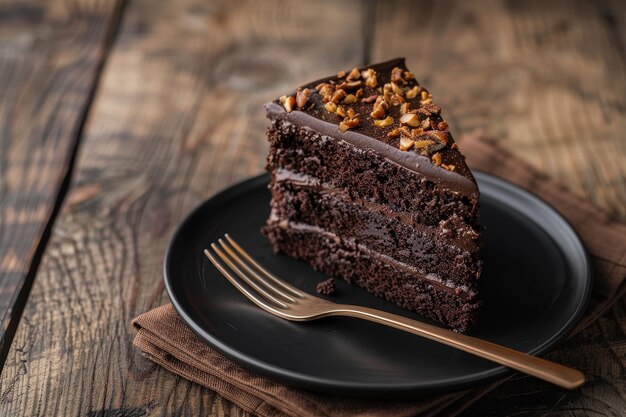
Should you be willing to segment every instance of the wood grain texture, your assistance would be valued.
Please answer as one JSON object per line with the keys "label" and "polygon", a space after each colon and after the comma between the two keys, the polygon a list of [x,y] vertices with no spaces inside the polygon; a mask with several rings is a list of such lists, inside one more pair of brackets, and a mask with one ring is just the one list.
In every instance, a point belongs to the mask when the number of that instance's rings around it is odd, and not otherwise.
{"label": "wood grain texture", "polygon": [[[372,56],[375,61],[403,54],[417,78],[430,90],[441,105],[455,135],[480,130],[496,138],[506,148],[610,212],[615,220],[626,220],[626,69],[625,28],[626,6],[617,2],[586,2],[582,1],[520,2],[491,0],[478,2],[447,1],[435,2],[388,1],[378,3]],[[496,389],[465,412],[466,416],[541,416],[545,415],[574,416],[600,415],[617,416],[626,414],[626,332],[624,310],[626,303],[622,300],[598,322],[566,343],[550,356],[555,360],[584,370],[594,376],[580,392],[567,392],[528,377],[519,377]]]}
{"label": "wood grain texture", "polygon": [[[190,0],[154,3],[148,0],[132,0],[125,11],[122,27],[106,66],[86,128],[71,188],[53,233],[0,380],[0,415],[143,416],[245,416],[243,412],[209,391],[166,372],[140,356],[131,344],[130,318],[166,301],[161,282],[162,255],[171,231],[194,206],[215,191],[262,170],[266,151],[262,103],[301,83],[358,63],[370,55],[373,61],[403,54],[419,79],[434,93],[456,135],[480,129],[494,135],[508,148],[608,210],[618,219],[626,220],[626,175],[624,129],[626,73],[624,5],[617,1],[586,2],[426,1],[379,2],[369,22],[366,2],[271,2]],[[55,174],[50,161],[67,161],[67,147],[59,135],[72,127],[70,115],[85,109],[81,96],[100,43],[79,43],[85,33],[96,40],[103,13],[115,3],[55,2],[0,6],[0,88],[1,196],[6,191],[6,160],[20,182],[12,186],[46,193]],[[596,324],[562,346],[552,357],[597,375],[580,393],[566,393],[528,378],[514,379],[475,404],[466,415],[623,415],[625,409],[626,303],[622,300]],[[2,213],[2,218],[29,224],[40,217],[41,199],[33,197]],[[18,244],[26,252],[37,239],[36,231],[9,233],[2,222],[0,252]],[[28,269],[29,262],[16,255],[3,258],[2,267]],[[43,41],[34,58],[17,52]],[[55,85],[62,85],[70,92],[52,101]],[[46,114],[51,123],[31,122],[33,114]],[[7,103],[27,103],[18,114]],[[24,140],[6,144],[7,132]]]}
{"label": "wood grain texture", "polygon": [[11,341],[11,320],[18,320],[36,268],[38,253],[42,248],[42,240],[52,219],[57,199],[69,169],[72,156],[84,116],[107,45],[108,35],[117,6],[117,2],[75,2],[55,0],[51,1],[12,1],[0,2],[0,347]]}
{"label": "wood grain texture", "polygon": [[[191,0],[159,3],[157,8],[151,0],[138,0],[128,4],[114,50],[110,55],[85,132],[70,193],[57,222],[0,381],[0,415],[143,416],[151,415],[194,416],[201,415],[238,416],[243,414],[206,389],[176,377],[141,356],[131,343],[134,333],[129,324],[132,317],[168,301],[163,291],[161,266],[165,247],[173,229],[191,209],[220,188],[262,171],[267,151],[263,103],[302,83],[359,62],[363,57],[361,6],[354,2],[245,2]],[[324,9],[324,19],[320,19],[320,8]]]}

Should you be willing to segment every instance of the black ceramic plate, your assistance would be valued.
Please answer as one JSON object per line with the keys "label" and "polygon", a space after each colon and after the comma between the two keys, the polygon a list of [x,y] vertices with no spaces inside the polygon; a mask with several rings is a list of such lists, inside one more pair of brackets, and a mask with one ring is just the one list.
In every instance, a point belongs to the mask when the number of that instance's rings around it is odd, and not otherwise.
{"label": "black ceramic plate", "polygon": [[[166,255],[164,267],[166,288],[173,304],[185,322],[207,343],[242,366],[286,383],[308,389],[344,395],[388,397],[460,389],[482,384],[511,372],[507,368],[407,333],[353,318],[333,317],[306,323],[289,322],[275,317],[257,308],[234,288],[210,263],[203,254],[203,249],[228,232],[268,269],[300,288],[314,294],[316,284],[326,278],[306,264],[281,255],[274,255],[267,241],[259,232],[269,213],[268,177],[264,175],[245,181],[216,195],[197,208],[182,224],[174,236]],[[557,212],[533,195],[498,178],[479,172],[476,176],[481,192],[481,219],[485,227],[483,257],[485,265],[481,286],[484,302],[477,329],[471,335],[539,356],[564,338],[581,317],[590,293],[591,277],[589,261],[581,242],[573,230]],[[328,299],[338,302],[363,305],[419,319],[416,315],[341,281],[337,281],[337,293]]]}

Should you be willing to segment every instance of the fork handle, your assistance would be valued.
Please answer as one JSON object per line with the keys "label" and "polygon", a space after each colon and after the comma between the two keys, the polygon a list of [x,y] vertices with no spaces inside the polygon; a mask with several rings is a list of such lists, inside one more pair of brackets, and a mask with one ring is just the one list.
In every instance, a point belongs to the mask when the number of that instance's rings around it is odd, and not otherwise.
{"label": "fork handle", "polygon": [[359,306],[342,306],[328,315],[337,315],[354,317],[385,325],[411,333],[458,349],[552,383],[567,389],[574,389],[580,387],[585,381],[584,374],[576,369],[571,368],[503,346],[421,322],[397,315]]}

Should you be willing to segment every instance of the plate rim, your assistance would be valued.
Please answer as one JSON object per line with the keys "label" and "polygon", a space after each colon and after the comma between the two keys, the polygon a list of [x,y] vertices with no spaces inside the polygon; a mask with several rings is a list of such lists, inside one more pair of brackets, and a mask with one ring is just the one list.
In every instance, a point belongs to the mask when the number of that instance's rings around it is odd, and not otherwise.
{"label": "plate rim", "polygon": [[[213,336],[192,319],[176,296],[172,287],[170,274],[168,273],[175,244],[181,235],[199,214],[248,189],[258,187],[257,183],[268,183],[268,173],[262,173],[223,188],[198,204],[179,224],[171,235],[165,252],[163,264],[163,275],[164,285],[169,298],[177,313],[199,338],[204,342],[245,369],[256,372],[292,386],[319,392],[355,396],[400,397],[407,394],[424,394],[438,392],[450,392],[484,385],[497,379],[514,374],[514,370],[501,365],[484,372],[479,372],[432,383],[410,383],[390,384],[364,383],[322,378],[288,370],[272,365],[231,347]],[[590,255],[584,243],[572,225],[549,203],[522,187],[492,174],[472,168],[472,173],[483,182],[489,182],[496,187],[504,188],[513,193],[519,198],[528,199],[547,210],[560,224],[559,229],[563,230],[573,238],[572,242],[581,253],[585,279],[581,300],[567,322],[553,335],[527,353],[537,356],[543,355],[563,341],[580,321],[589,304],[593,282],[593,272]]]}

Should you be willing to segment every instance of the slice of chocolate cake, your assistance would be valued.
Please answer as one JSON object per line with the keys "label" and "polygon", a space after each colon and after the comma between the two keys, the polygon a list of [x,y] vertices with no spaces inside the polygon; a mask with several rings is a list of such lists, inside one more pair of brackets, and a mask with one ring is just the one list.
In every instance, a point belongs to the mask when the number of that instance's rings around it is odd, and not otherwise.
{"label": "slice of chocolate cake", "polygon": [[332,277],[340,277],[394,303],[435,320],[456,331],[465,332],[475,323],[479,301],[476,284],[482,270],[479,258],[478,188],[431,94],[419,84],[405,66],[403,58],[346,72],[308,84],[265,106],[271,125],[268,131],[270,146],[267,169],[271,175],[271,214],[263,231],[277,251],[307,262],[314,268]]}

